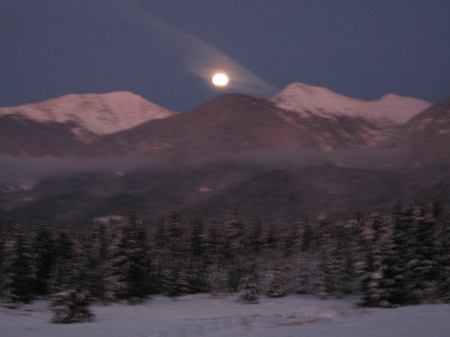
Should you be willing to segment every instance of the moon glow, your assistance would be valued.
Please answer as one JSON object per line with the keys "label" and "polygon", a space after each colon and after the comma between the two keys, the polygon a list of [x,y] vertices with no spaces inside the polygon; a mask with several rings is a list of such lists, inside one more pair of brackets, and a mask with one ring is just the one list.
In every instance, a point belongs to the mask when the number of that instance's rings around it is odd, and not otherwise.
{"label": "moon glow", "polygon": [[213,75],[211,80],[214,85],[222,87],[227,85],[229,81],[229,79],[227,75],[223,73],[217,73]]}

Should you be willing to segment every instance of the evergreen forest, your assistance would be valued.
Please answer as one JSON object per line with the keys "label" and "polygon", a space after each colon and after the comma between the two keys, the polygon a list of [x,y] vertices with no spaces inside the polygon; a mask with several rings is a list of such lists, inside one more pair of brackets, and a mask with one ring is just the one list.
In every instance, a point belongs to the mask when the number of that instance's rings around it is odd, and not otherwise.
{"label": "evergreen forest", "polygon": [[[301,220],[294,224],[284,225],[263,224],[256,218],[248,220],[238,213],[231,214],[226,221],[187,220],[178,214],[171,214],[152,224],[147,224],[136,216],[132,216],[123,224],[96,224],[88,231],[80,232],[52,229],[48,224],[41,224],[32,231],[26,231],[13,220],[3,223],[0,230],[0,286],[1,302],[19,305],[43,297],[52,299],[55,313],[55,322],[58,322],[58,310],[62,311],[60,323],[76,322],[78,316],[90,321],[91,315],[86,308],[91,301],[137,303],[156,294],[174,297],[194,293],[236,293],[236,298],[245,303],[257,303],[259,296],[280,297],[289,294],[310,294],[325,298],[353,295],[359,296],[361,306],[394,307],[412,304],[450,302],[450,217],[437,202],[424,201],[416,205],[406,207],[398,206],[389,214],[374,213],[366,217],[360,215],[332,220],[322,217],[315,220]],[[69,304],[74,309],[69,314],[66,309]]]}

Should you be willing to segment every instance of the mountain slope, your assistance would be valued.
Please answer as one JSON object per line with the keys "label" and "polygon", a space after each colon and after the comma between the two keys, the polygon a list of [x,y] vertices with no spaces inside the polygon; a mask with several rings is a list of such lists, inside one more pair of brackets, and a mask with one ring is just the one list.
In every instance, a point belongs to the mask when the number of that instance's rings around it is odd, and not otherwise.
{"label": "mountain slope", "polygon": [[310,114],[306,117],[295,112],[281,109],[271,99],[262,99],[240,94],[227,94],[216,98],[191,110],[177,114],[161,120],[150,121],[131,129],[101,138],[85,149],[82,154],[96,155],[101,154],[136,154],[174,156],[216,155],[259,150],[266,151],[294,151],[304,149],[314,149],[329,150],[373,145],[386,138],[387,134],[396,126],[392,123],[384,119],[355,115],[333,115],[323,112],[316,114]]}
{"label": "mountain slope", "polygon": [[65,156],[75,154],[82,145],[95,139],[97,135],[79,126],[72,122],[63,123],[48,121],[44,123],[25,118],[19,115],[5,115],[0,117],[0,154],[5,155],[21,157],[40,157]]}
{"label": "mountain slope", "polygon": [[194,109],[177,114],[163,120],[151,121],[135,128],[100,139],[87,149],[96,153],[122,153],[164,155],[216,154],[263,148],[275,150],[289,150],[307,141],[303,134],[295,127],[285,122],[273,112],[273,107],[262,100],[248,96],[235,94],[229,94],[214,99]]}
{"label": "mountain slope", "polygon": [[64,96],[39,103],[7,108],[0,108],[0,116],[11,115],[16,115],[24,117],[40,123],[51,122],[63,123],[74,122],[85,129],[97,134],[108,134],[130,128],[152,119],[164,118],[174,113],[139,96],[129,92],[114,92],[104,94],[73,94]]}
{"label": "mountain slope", "polygon": [[449,97],[435,104],[416,116],[402,127],[398,135],[392,143],[394,147],[402,149],[407,149],[423,155],[441,155],[450,157],[450,97]]}

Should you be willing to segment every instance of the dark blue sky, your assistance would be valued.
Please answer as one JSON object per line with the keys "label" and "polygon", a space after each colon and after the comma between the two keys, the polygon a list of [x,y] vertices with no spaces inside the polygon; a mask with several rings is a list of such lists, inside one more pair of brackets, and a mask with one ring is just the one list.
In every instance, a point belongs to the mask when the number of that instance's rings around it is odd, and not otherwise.
{"label": "dark blue sky", "polygon": [[344,95],[364,99],[376,99],[389,92],[435,102],[450,95],[450,1],[444,0],[178,0],[0,0],[0,106],[10,106],[39,101],[71,93],[100,93],[119,90],[131,91],[161,105],[178,111],[187,110],[224,92],[212,87],[206,77],[215,69],[227,71],[232,75],[232,86],[225,91],[243,92],[259,96],[270,96],[292,82],[301,82],[329,88]]}

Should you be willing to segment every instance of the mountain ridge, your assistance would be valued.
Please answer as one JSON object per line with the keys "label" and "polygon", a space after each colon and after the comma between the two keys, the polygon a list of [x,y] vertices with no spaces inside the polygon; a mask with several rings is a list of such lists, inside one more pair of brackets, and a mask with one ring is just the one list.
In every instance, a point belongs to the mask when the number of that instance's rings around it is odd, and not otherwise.
{"label": "mountain ridge", "polygon": [[109,155],[121,154],[144,155],[195,156],[213,154],[221,154],[260,150],[273,151],[293,151],[305,149],[319,149],[327,151],[335,149],[365,146],[371,146],[384,140],[396,125],[394,123],[382,118],[367,118],[360,116],[336,115],[331,118],[322,114],[304,116],[298,113],[280,108],[269,99],[263,99],[241,94],[226,94],[217,97],[190,110],[182,112],[160,120],[152,120],[128,130],[105,136],[86,146],[81,153],[90,156],[105,153]]}
{"label": "mountain ridge", "polygon": [[286,110],[293,111],[303,114],[304,116],[315,115],[327,116],[332,117],[338,115],[347,115],[372,119],[386,118],[398,124],[402,124],[406,122],[416,114],[431,106],[431,103],[418,99],[409,97],[405,97],[394,94],[387,94],[377,100],[369,101],[348,97],[337,93],[327,88],[313,86],[303,83],[297,82],[290,84],[277,94],[270,99],[276,106]]}
{"label": "mountain ridge", "polygon": [[48,100],[41,102],[12,107],[0,108],[0,116],[13,115],[18,115],[40,123],[51,122],[56,122],[60,123],[73,122],[79,125],[89,131],[99,135],[112,133],[133,127],[149,120],[163,118],[173,114],[174,112],[153,103],[136,94],[122,91],[101,94],[71,94]]}
{"label": "mountain ridge", "polygon": [[[365,101],[344,96],[328,89],[297,82],[291,84],[271,98],[258,98],[242,94],[230,93],[216,97],[192,109],[176,113],[129,92],[115,92],[103,94],[74,94],[38,103],[9,108],[0,108],[0,129],[4,123],[16,131],[3,135],[8,146],[0,150],[2,154],[28,156],[64,156],[83,155],[90,156],[139,155],[183,157],[259,150],[268,151],[294,151],[308,149],[329,150],[369,146],[373,147],[386,142],[395,132],[399,124],[386,116],[398,110],[404,119],[404,112],[414,105],[413,115],[429,103],[420,100],[389,94],[376,101]],[[50,139],[67,139],[67,151],[62,147],[50,146],[46,139],[39,148],[39,138],[21,129],[24,123],[13,122],[8,116],[31,120],[28,124]],[[70,128],[61,126],[70,122]]]}

